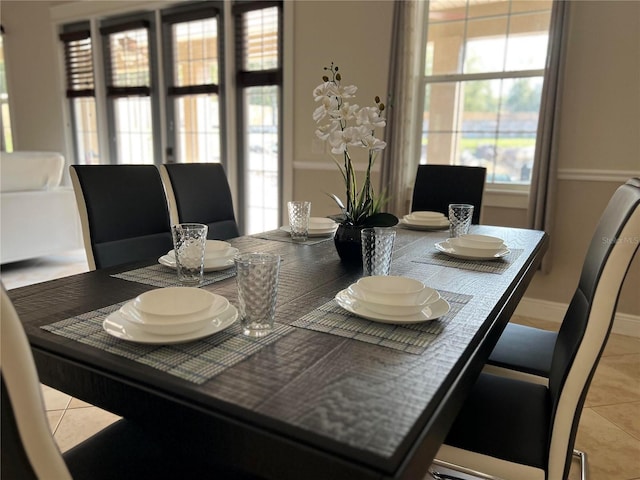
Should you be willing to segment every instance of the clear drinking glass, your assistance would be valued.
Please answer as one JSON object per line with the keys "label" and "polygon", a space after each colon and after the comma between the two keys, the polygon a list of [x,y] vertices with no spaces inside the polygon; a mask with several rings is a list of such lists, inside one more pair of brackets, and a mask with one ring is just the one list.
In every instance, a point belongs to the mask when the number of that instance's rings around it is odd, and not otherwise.
{"label": "clear drinking glass", "polygon": [[241,326],[245,335],[256,337],[265,336],[272,331],[274,322],[280,260],[280,255],[265,253],[246,253],[235,256],[236,274],[236,279],[238,291],[239,311]]}
{"label": "clear drinking glass", "polygon": [[469,204],[449,204],[448,214],[450,225],[450,237],[452,238],[467,234],[471,224],[474,206]]}
{"label": "clear drinking glass", "polygon": [[178,279],[181,284],[192,286],[201,285],[203,278],[205,249],[208,229],[207,225],[192,223],[184,223],[172,226],[172,233],[176,263],[176,267]]}
{"label": "clear drinking glass", "polygon": [[376,227],[372,228],[366,228],[361,231],[362,251],[363,276],[382,275],[389,275],[391,264],[394,242],[396,235],[395,229],[389,228]]}
{"label": "clear drinking glass", "polygon": [[307,201],[290,201],[288,204],[288,213],[289,217],[290,233],[292,240],[302,242],[307,240],[308,236],[309,221],[311,209],[311,202]]}

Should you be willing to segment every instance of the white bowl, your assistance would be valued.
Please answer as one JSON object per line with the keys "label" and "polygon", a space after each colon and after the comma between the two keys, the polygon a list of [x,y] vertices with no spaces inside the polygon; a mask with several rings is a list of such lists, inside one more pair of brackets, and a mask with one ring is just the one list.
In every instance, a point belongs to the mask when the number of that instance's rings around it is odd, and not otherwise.
{"label": "white bowl", "polygon": [[210,308],[219,296],[202,289],[191,287],[168,287],[151,290],[140,295],[133,300],[133,305],[136,309],[144,314],[147,322],[168,323],[166,319],[171,319],[172,323],[177,323],[177,319],[188,320],[190,316],[198,313]]}
{"label": "white bowl", "polygon": [[440,220],[445,218],[444,214],[439,212],[429,211],[414,211],[407,216],[412,219],[421,220]]}
{"label": "white bowl", "polygon": [[422,293],[426,288],[424,284],[417,280],[406,277],[396,276],[368,276],[360,279],[357,283],[367,301],[374,301],[391,305],[412,305],[417,303],[421,297]]}
{"label": "white bowl", "polygon": [[310,217],[309,222],[309,229],[312,230],[314,229],[319,230],[326,230],[334,228],[337,228],[337,223],[333,220],[329,218],[321,217]]}
{"label": "white bowl", "polygon": [[440,299],[440,294],[432,288],[426,287],[417,299],[416,303],[410,304],[390,304],[381,302],[375,297],[370,296],[367,300],[367,296],[357,284],[352,284],[348,289],[348,293],[354,298],[361,302],[364,307],[372,311],[385,315],[402,316],[415,315],[421,311],[427,306]]}
{"label": "white bowl", "polygon": [[231,254],[233,248],[230,243],[224,241],[214,240],[207,240],[205,247],[205,258],[218,258],[228,256]]}
{"label": "white bowl", "polygon": [[504,248],[504,241],[500,238],[486,235],[472,234],[458,236],[459,244],[466,247],[495,249],[500,248]]}
{"label": "white bowl", "polygon": [[484,257],[488,257],[492,256],[496,254],[505,248],[504,245],[497,247],[483,247],[481,248],[468,246],[461,243],[460,238],[450,238],[446,241],[449,246],[453,248],[454,252],[463,255],[469,256]]}

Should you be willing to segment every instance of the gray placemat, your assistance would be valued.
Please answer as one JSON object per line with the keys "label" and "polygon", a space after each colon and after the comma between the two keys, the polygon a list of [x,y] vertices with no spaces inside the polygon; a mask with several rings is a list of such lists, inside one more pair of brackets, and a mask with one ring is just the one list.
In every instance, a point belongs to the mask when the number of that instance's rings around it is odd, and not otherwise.
{"label": "gray placemat", "polygon": [[429,345],[447,326],[473,296],[458,294],[452,292],[440,291],[441,296],[450,304],[450,311],[440,318],[426,322],[402,325],[379,323],[361,318],[345,310],[333,299],[322,305],[291,324],[293,326],[332,334],[415,354],[421,354],[427,349]]}
{"label": "gray placemat", "polygon": [[521,249],[512,249],[509,254],[494,260],[467,260],[454,258],[438,251],[428,251],[423,257],[416,259],[412,259],[413,262],[420,263],[438,265],[488,273],[500,274],[504,273],[521,254],[524,251]]}
{"label": "gray placemat", "polygon": [[[180,284],[177,278],[176,270],[166,266],[158,264],[111,275],[113,277],[157,287],[179,286]],[[212,272],[205,272],[201,286],[208,285],[235,276],[236,272],[235,267],[224,270]]]}
{"label": "gray placemat", "polygon": [[119,309],[123,302],[41,327],[44,330],[138,362],[194,383],[201,384],[257,352],[264,347],[275,342],[295,329],[285,324],[275,323],[273,332],[265,337],[258,338],[248,337],[242,334],[239,320],[224,330],[207,337],[186,343],[170,345],[156,345],[140,344],[119,339],[107,334],[102,327],[103,320],[111,313]]}
{"label": "gray placemat", "polygon": [[284,231],[280,230],[274,230],[270,231],[264,232],[252,235],[252,237],[261,239],[284,242],[293,243],[301,245],[313,245],[325,242],[333,239],[333,235],[324,237],[309,237],[307,241],[303,242],[294,242],[291,238],[290,234]]}

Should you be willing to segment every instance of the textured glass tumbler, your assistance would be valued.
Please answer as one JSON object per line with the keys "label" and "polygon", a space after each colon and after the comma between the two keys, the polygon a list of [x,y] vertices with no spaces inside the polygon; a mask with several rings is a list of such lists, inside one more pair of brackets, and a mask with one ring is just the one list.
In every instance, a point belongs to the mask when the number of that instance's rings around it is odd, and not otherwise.
{"label": "textured glass tumbler", "polygon": [[391,264],[394,242],[396,235],[396,230],[389,228],[374,227],[376,228],[366,228],[361,231],[362,249],[363,276],[384,275],[389,275]]}
{"label": "textured glass tumbler", "polygon": [[306,241],[308,237],[309,221],[311,209],[311,202],[307,201],[290,201],[288,204],[288,210],[290,230],[290,234],[293,241],[298,241],[302,242]]}
{"label": "textured glass tumbler", "polygon": [[172,226],[172,233],[176,263],[176,267],[178,279],[181,284],[191,286],[201,285],[203,278],[205,249],[208,229],[207,225],[192,223],[184,223]]}
{"label": "textured glass tumbler", "polygon": [[469,204],[449,204],[448,214],[450,225],[450,238],[457,237],[468,234],[472,219],[474,208],[474,206]]}
{"label": "textured glass tumbler", "polygon": [[266,253],[246,253],[235,256],[236,274],[236,279],[238,291],[239,310],[241,325],[244,334],[253,337],[261,337],[270,333],[273,329],[277,292],[280,256]]}

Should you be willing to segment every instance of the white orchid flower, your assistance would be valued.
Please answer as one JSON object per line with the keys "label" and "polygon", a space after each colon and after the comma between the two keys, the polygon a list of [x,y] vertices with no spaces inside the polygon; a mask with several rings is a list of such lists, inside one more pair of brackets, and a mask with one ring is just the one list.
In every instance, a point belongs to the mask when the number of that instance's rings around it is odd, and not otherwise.
{"label": "white orchid flower", "polygon": [[347,149],[347,142],[345,139],[344,133],[341,129],[330,133],[328,139],[330,146],[332,147],[331,152],[335,154],[339,154],[344,153]]}
{"label": "white orchid flower", "polygon": [[339,130],[340,126],[339,122],[330,122],[330,123],[320,126],[316,129],[315,134],[318,138],[325,141],[329,139],[330,134],[335,131]]}
{"label": "white orchid flower", "polygon": [[338,86],[337,92],[338,90],[337,96],[339,96],[343,98],[350,98],[354,96],[357,91],[357,87],[354,85],[350,85],[346,86]]}
{"label": "white orchid flower", "polygon": [[358,125],[362,125],[367,126],[371,131],[375,128],[380,128],[385,126],[386,122],[384,118],[380,117],[379,113],[381,113],[377,107],[364,107],[358,112],[356,121]]}
{"label": "white orchid flower", "polygon": [[313,95],[316,102],[323,100],[323,98],[328,97],[334,97],[339,96],[339,90],[337,85],[333,82],[324,82],[316,87],[313,92]]}
{"label": "white orchid flower", "polygon": [[371,134],[365,136],[361,138],[362,145],[369,150],[374,152],[381,151],[386,147],[387,143],[375,137]]}

